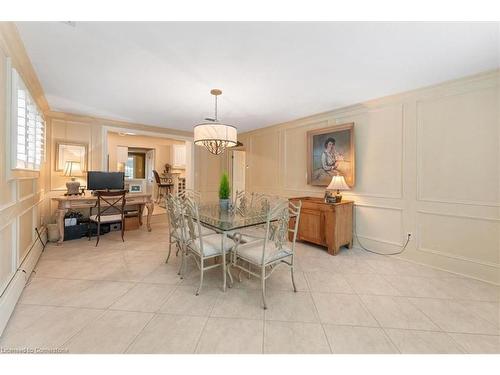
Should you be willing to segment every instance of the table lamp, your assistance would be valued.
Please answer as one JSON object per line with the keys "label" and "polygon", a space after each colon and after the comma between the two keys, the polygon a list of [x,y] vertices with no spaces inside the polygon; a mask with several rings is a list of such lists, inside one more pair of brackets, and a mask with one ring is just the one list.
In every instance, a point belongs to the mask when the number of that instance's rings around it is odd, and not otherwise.
{"label": "table lamp", "polygon": [[331,181],[327,188],[327,192],[329,190],[336,190],[336,193],[334,197],[334,203],[340,203],[342,199],[342,195],[340,194],[340,190],[348,190],[350,189],[346,182],[344,177],[340,175],[337,175],[333,176]]}
{"label": "table lamp", "polygon": [[66,161],[64,172],[64,176],[71,177],[71,181],[66,182],[67,191],[66,195],[78,195],[81,193],[79,192],[80,182],[76,181],[75,177],[83,175],[81,168],[81,163],[74,161]]}

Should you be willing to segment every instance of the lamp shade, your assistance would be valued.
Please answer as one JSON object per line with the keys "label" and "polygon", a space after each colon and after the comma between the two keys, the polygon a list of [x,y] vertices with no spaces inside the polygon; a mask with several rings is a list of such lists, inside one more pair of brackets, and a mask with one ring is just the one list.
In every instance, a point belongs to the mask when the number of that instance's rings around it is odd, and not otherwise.
{"label": "lamp shade", "polygon": [[348,190],[350,189],[346,182],[344,177],[340,175],[337,175],[333,176],[331,181],[327,188],[327,190]]}
{"label": "lamp shade", "polygon": [[72,177],[81,176],[83,175],[81,168],[81,164],[80,162],[72,161],[66,161],[64,172],[64,176]]}
{"label": "lamp shade", "polygon": [[237,129],[233,126],[224,124],[217,122],[206,122],[196,125],[194,128],[194,143],[197,145],[205,146],[209,151],[215,154],[220,154],[228,147],[233,147],[237,145]]}

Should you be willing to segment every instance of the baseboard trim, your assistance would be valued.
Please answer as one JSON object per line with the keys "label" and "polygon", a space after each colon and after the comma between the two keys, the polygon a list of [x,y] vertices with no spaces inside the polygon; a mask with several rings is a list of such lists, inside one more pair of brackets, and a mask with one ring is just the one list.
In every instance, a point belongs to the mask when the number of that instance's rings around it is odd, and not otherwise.
{"label": "baseboard trim", "polygon": [[[38,261],[42,252],[43,245],[37,239],[36,243],[26,257],[9,284],[0,299],[0,338],[5,328],[26,284],[28,281]],[[46,238],[45,233],[42,233],[42,238]]]}

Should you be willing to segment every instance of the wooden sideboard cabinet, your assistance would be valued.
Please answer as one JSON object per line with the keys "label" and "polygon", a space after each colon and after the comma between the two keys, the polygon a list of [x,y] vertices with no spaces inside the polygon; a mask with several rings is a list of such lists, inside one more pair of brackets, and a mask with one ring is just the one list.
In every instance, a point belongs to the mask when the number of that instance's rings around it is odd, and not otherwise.
{"label": "wooden sideboard cabinet", "polygon": [[[338,253],[341,246],[345,246],[352,247],[353,201],[343,200],[339,203],[332,204],[326,203],[322,198],[308,197],[299,197],[297,198],[290,198],[291,202],[296,203],[302,200],[302,206],[301,210],[297,240],[309,242],[328,247],[328,254],[335,255]],[[295,219],[290,219],[290,227],[292,228],[295,223]]]}

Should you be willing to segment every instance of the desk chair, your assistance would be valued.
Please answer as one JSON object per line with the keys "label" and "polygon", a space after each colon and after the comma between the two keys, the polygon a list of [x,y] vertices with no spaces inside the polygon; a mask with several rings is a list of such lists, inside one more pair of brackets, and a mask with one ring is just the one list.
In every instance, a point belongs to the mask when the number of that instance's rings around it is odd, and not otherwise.
{"label": "desk chair", "polygon": [[[125,198],[126,190],[121,190],[117,191],[96,191],[97,198],[96,206],[93,208],[97,208],[97,215],[92,215],[92,207],[90,210],[90,218],[88,237],[90,242],[91,236],[91,223],[93,222],[97,223],[97,235],[96,248],[100,238],[100,227],[101,223],[114,223],[121,222],[121,233],[122,241],[124,241],[125,213],[125,208],[126,200]],[[112,208],[114,209],[115,213],[104,215],[102,214]]]}

